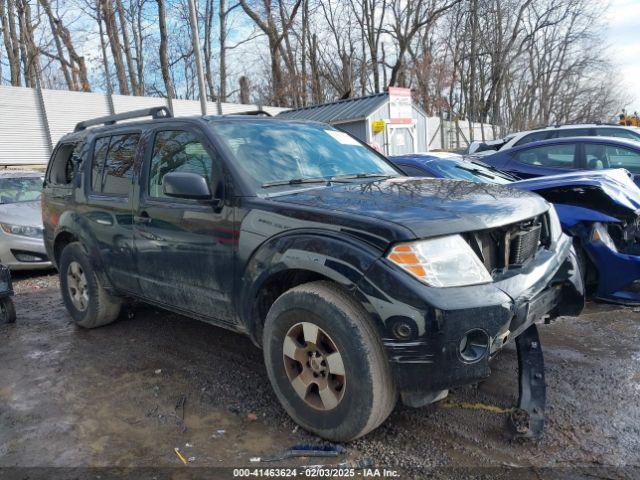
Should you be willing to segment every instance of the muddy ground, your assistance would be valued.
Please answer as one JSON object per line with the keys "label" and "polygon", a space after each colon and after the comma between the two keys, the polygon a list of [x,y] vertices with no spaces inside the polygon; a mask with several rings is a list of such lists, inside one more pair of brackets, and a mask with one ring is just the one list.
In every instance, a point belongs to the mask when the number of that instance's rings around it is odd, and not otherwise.
{"label": "muddy ground", "polygon": [[[467,473],[496,473],[495,468],[526,467],[532,478],[556,478],[561,474],[594,478],[638,478],[640,459],[640,310],[592,303],[578,319],[564,319],[540,328],[546,363],[548,402],[546,434],[541,442],[511,441],[506,434],[506,410],[515,403],[517,394],[516,352],[509,347],[494,360],[492,377],[479,385],[453,390],[447,400],[419,410],[399,406],[379,429],[346,447],[348,453],[332,461],[299,459],[271,464],[254,464],[249,459],[273,455],[297,443],[318,443],[320,439],[301,430],[284,413],[271,390],[259,350],[246,338],[215,327],[146,306],[137,307],[133,318],[124,317],[112,325],[89,331],[74,327],[62,304],[56,276],[52,273],[36,275],[15,275],[17,324],[0,326],[0,467],[173,467],[180,468],[299,465],[361,461],[397,469],[401,476],[420,476],[427,472],[445,477],[458,477],[460,467]],[[175,447],[188,462],[186,467],[176,454]]]}

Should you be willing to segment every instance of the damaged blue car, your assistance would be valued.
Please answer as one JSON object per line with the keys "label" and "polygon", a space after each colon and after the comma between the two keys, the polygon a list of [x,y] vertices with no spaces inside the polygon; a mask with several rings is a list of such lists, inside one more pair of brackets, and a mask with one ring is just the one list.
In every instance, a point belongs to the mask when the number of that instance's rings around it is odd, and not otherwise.
{"label": "damaged blue car", "polygon": [[591,294],[597,299],[619,303],[640,304],[640,190],[633,181],[630,173],[623,169],[615,169],[595,171],[581,171],[522,180],[475,160],[465,160],[462,156],[449,153],[430,153],[390,157],[391,161],[408,175],[458,179],[476,182],[503,184],[535,192],[554,204],[564,232],[572,236],[581,262],[584,278]]}

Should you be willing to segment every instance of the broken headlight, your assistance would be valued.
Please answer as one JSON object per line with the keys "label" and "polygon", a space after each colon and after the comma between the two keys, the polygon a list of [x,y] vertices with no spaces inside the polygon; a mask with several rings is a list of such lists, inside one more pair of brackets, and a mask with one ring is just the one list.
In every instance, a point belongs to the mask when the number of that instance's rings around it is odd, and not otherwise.
{"label": "broken headlight", "polygon": [[548,212],[549,216],[550,230],[550,234],[552,242],[554,242],[558,240],[562,233],[562,229],[560,221],[558,215],[554,206],[551,204]]}
{"label": "broken headlight", "polygon": [[488,283],[492,281],[491,276],[479,258],[466,241],[459,235],[452,235],[412,242],[395,245],[387,255],[388,259],[427,285],[435,287],[452,287]]}
{"label": "broken headlight", "polygon": [[605,224],[599,222],[595,222],[592,229],[591,236],[592,241],[600,242],[607,246],[610,249],[617,252],[616,246],[609,233]]}

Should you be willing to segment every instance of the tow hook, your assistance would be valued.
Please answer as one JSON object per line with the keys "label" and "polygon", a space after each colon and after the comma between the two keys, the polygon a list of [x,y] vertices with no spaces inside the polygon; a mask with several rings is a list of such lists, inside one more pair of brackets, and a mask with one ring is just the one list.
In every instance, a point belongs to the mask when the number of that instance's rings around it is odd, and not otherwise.
{"label": "tow hook", "polygon": [[537,326],[533,324],[515,339],[518,358],[519,386],[519,393],[518,406],[513,409],[509,417],[510,426],[515,438],[541,439],[544,428],[544,417],[546,402],[546,389],[544,373],[544,361]]}

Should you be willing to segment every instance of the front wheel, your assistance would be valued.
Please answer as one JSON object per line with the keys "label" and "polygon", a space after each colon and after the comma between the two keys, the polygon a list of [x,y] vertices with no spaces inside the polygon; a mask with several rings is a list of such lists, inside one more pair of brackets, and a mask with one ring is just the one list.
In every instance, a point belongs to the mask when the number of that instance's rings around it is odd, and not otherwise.
{"label": "front wheel", "polygon": [[16,313],[14,303],[10,297],[6,296],[7,297],[0,298],[0,324],[15,323],[16,319]]}
{"label": "front wheel", "polygon": [[349,441],[364,435],[378,426],[386,419],[394,407],[397,396],[389,364],[379,335],[372,324],[367,313],[358,302],[336,285],[329,282],[321,281],[301,285],[286,292],[275,301],[268,313],[263,332],[264,359],[269,377],[279,401],[290,416],[302,427],[331,441]]}
{"label": "front wheel", "polygon": [[108,293],[101,284],[82,245],[78,242],[74,242],[67,245],[62,252],[59,263],[60,281],[61,292],[65,306],[76,324],[85,328],[95,328],[112,322],[118,317],[122,303],[120,299]]}

